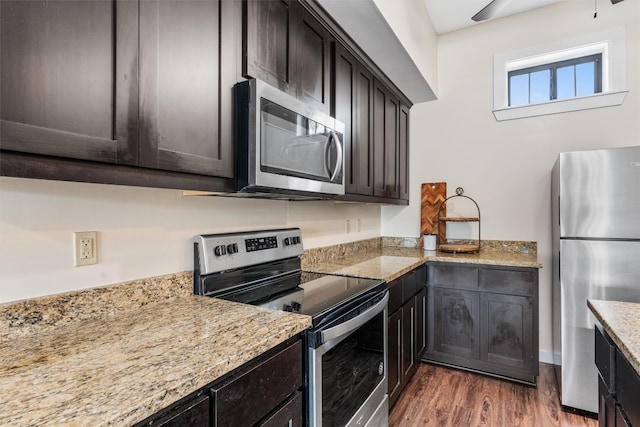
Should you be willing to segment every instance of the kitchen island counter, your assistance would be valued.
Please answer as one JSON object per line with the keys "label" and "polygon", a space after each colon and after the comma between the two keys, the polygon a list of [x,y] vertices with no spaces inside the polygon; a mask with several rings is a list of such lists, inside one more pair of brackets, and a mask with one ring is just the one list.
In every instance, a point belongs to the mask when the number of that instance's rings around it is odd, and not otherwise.
{"label": "kitchen island counter", "polygon": [[6,340],[0,344],[0,382],[3,392],[0,398],[0,425],[130,425],[143,420],[188,394],[194,392],[308,328],[312,323],[308,316],[266,309],[206,297],[185,296],[100,319],[79,321],[38,334]]}
{"label": "kitchen island counter", "polygon": [[640,303],[612,301],[594,300],[588,299],[587,305],[601,324],[606,332],[613,340],[623,355],[640,376]]}

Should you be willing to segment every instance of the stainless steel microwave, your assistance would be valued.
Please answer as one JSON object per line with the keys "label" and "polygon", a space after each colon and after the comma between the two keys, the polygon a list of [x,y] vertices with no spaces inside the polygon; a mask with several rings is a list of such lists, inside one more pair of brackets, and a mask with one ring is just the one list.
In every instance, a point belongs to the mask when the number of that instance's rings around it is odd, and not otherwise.
{"label": "stainless steel microwave", "polygon": [[281,194],[288,198],[327,198],[344,194],[344,151],[343,146],[344,124],[321,112],[310,109],[305,103],[260,80],[252,79],[235,85],[236,160],[238,191],[276,197]]}

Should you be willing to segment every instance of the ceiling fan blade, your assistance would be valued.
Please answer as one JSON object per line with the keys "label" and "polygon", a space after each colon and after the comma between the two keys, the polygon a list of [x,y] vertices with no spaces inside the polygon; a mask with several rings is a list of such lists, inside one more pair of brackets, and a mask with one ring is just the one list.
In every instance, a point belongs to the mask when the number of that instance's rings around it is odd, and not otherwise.
{"label": "ceiling fan blade", "polygon": [[489,3],[481,10],[471,18],[473,20],[477,22],[489,19],[493,17],[499,10],[512,1],[510,0],[493,0]]}

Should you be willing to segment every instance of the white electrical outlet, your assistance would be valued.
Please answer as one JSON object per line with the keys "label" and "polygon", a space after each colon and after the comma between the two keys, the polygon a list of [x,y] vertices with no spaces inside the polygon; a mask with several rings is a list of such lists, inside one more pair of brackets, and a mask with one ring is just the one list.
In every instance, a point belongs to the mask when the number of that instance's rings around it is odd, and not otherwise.
{"label": "white electrical outlet", "polygon": [[89,231],[87,232],[74,232],[74,266],[81,266],[97,264],[97,232],[93,231]]}

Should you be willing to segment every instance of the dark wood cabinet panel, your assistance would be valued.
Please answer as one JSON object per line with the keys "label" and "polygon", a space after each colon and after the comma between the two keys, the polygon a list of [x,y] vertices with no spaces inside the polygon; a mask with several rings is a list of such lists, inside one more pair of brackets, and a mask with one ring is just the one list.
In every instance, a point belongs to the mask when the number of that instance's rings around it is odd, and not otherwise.
{"label": "dark wood cabinet panel", "polygon": [[534,344],[533,329],[533,303],[531,298],[515,295],[491,294],[481,294],[481,322],[487,326],[482,329],[486,336],[481,338],[481,354],[488,362],[505,367],[510,367],[530,372],[533,368],[533,348]]}
{"label": "dark wood cabinet panel", "polygon": [[297,342],[240,376],[232,379],[211,389],[213,400],[216,426],[226,426],[253,425],[265,416],[299,388],[302,384],[302,352],[301,341]]}
{"label": "dark wood cabinet panel", "polygon": [[345,155],[345,191],[349,193],[357,193],[357,177],[358,171],[357,164],[359,154],[357,144],[357,131],[356,127],[357,121],[356,115],[358,111],[357,100],[357,87],[358,65],[356,59],[340,45],[334,42],[333,47],[333,90],[331,115],[344,124],[345,128],[343,143]]}
{"label": "dark wood cabinet panel", "polygon": [[426,331],[427,321],[426,314],[427,294],[426,287],[424,287],[424,281],[419,291],[415,296],[415,324],[416,332],[415,330],[414,359],[416,362],[421,359],[426,349],[427,340]]}
{"label": "dark wood cabinet panel", "polygon": [[365,68],[348,52],[339,43],[334,43],[333,64],[333,91],[331,112],[334,117],[345,124],[345,179],[346,193],[373,196],[373,93],[374,81],[372,73]]}
{"label": "dark wood cabinet panel", "polygon": [[244,55],[243,74],[248,77],[258,78],[296,97],[295,74],[297,70],[294,60],[296,50],[295,23],[295,2],[286,0],[261,1],[257,0],[249,0],[245,3]]}
{"label": "dark wood cabinet panel", "polygon": [[94,1],[69,2],[65,1],[34,2],[30,1],[1,1],[0,6],[0,44],[1,66],[0,79],[1,121],[0,149],[20,152],[103,162],[135,164],[137,160],[137,94],[138,90],[137,35],[138,10],[136,2]]}
{"label": "dark wood cabinet panel", "polygon": [[374,78],[372,73],[363,66],[359,65],[356,77],[356,99],[355,130],[356,160],[352,163],[356,168],[356,193],[363,195],[373,195],[374,191],[373,178],[374,164],[373,111]]}
{"label": "dark wood cabinet panel", "polygon": [[[133,174],[141,176],[134,184],[175,188],[173,179],[185,182],[198,175],[196,189],[220,187],[221,181],[202,182],[203,177],[233,178],[233,153],[231,89],[237,73],[236,44],[240,34],[241,3],[216,0],[83,1],[1,2],[2,35],[0,40],[2,59],[1,81],[2,119],[0,149],[16,157],[19,153],[44,157],[23,156],[16,159],[35,167],[8,171],[10,175],[131,185],[128,176]],[[57,173],[55,163],[62,159],[75,161],[71,172]],[[148,171],[148,168],[175,173],[161,176],[150,170],[148,177],[132,171]]]}
{"label": "dark wood cabinet panel", "polygon": [[233,153],[231,127],[232,102],[230,89],[234,84],[233,66],[222,68],[221,64],[233,64],[233,2],[214,0],[168,0],[156,1],[144,0],[140,4],[140,164],[145,167],[233,178]]}
{"label": "dark wood cabinet panel", "polygon": [[479,295],[475,292],[454,289],[440,288],[435,288],[433,294],[434,314],[433,329],[434,351],[441,353],[453,355],[470,359],[479,359],[480,346]]}
{"label": "dark wood cabinet panel", "polygon": [[421,266],[393,281],[388,285],[389,293],[389,304],[388,345],[388,384],[390,408],[395,403],[398,397],[417,369],[417,364],[423,353],[426,345],[425,316],[426,295],[425,280],[425,267]]}
{"label": "dark wood cabinet panel", "polygon": [[327,30],[306,9],[298,7],[300,16],[297,21],[296,36],[296,55],[297,97],[304,101],[312,107],[329,114],[330,110],[331,80],[331,52],[332,38]]}
{"label": "dark wood cabinet panel", "polygon": [[402,307],[390,315],[388,321],[388,363],[387,361],[389,405],[391,407],[397,400],[402,388],[402,380],[403,376],[402,367],[402,332],[403,334],[402,323],[403,316]]}
{"label": "dark wood cabinet panel", "polygon": [[429,300],[427,304],[427,348],[421,360],[452,365],[509,378],[529,384],[535,384],[538,373],[538,269],[512,267],[477,265],[457,265],[453,263],[428,263],[427,279]]}
{"label": "dark wood cabinet panel", "polygon": [[308,103],[311,107],[329,114],[331,105],[331,45],[333,39],[328,30],[298,2],[278,0],[273,1],[249,0],[245,2],[244,47],[244,60],[243,75],[260,79],[283,91]]}
{"label": "dark wood cabinet panel", "polygon": [[386,87],[376,81],[374,87],[373,117],[374,131],[374,196],[393,198],[399,198],[399,166],[398,162],[399,156],[399,101]]}
{"label": "dark wood cabinet panel", "polygon": [[414,298],[412,298],[404,304],[402,310],[403,314],[402,325],[402,369],[403,381],[405,384],[414,372],[416,368],[414,356],[415,356],[415,323],[416,319],[415,304]]}

